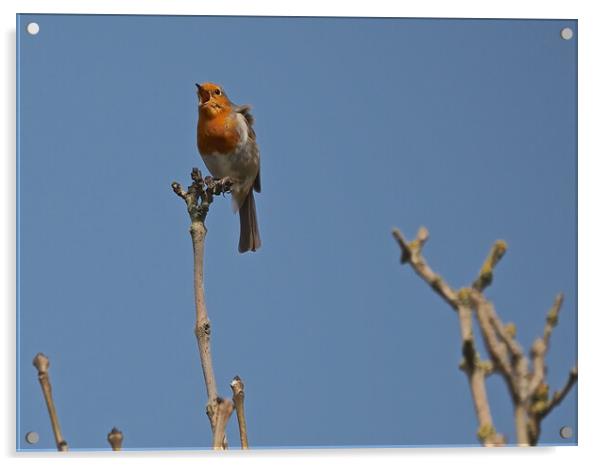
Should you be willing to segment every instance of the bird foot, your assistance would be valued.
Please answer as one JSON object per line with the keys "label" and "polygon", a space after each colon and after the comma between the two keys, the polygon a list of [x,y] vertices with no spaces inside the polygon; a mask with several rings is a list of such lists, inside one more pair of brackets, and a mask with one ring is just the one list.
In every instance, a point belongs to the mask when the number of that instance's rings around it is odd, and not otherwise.
{"label": "bird foot", "polygon": [[[216,186],[219,191],[223,194],[230,191],[232,187],[233,183],[230,177],[226,177],[219,179],[215,180]],[[216,194],[218,193],[217,191]]]}
{"label": "bird foot", "polygon": [[210,176],[206,176],[204,179],[204,182],[207,187],[207,189],[211,190],[213,194],[224,194],[230,191],[233,183],[230,177],[218,178],[214,178]]}

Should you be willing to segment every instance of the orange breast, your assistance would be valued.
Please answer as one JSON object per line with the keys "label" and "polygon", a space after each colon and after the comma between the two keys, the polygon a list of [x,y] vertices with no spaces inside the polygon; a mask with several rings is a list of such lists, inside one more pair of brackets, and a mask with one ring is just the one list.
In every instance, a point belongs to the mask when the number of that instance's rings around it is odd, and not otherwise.
{"label": "orange breast", "polygon": [[200,152],[207,155],[215,153],[229,153],[233,152],[238,144],[240,137],[236,127],[236,119],[230,117],[229,113],[223,112],[212,118],[203,117],[199,118],[197,129],[197,145]]}

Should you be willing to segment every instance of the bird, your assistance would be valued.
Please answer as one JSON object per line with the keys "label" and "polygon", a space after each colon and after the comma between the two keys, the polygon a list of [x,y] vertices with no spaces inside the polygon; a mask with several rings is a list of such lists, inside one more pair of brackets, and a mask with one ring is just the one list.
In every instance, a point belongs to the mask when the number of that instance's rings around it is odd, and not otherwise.
{"label": "bird", "polygon": [[213,177],[219,179],[227,178],[230,182],[234,211],[239,213],[240,225],[239,252],[256,251],[261,245],[254,194],[261,192],[260,165],[260,153],[256,140],[256,135],[253,128],[254,118],[249,105],[236,105],[232,103],[221,85],[207,82],[202,84],[196,83],[198,102],[197,147],[205,165]]}

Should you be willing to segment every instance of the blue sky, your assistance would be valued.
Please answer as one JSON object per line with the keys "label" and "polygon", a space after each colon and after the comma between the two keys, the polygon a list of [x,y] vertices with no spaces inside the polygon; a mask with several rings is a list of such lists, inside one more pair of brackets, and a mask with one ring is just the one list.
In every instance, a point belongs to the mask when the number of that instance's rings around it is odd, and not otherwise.
{"label": "blue sky", "polygon": [[[262,159],[262,192],[256,198],[263,245],[259,253],[238,255],[238,221],[227,200],[217,199],[208,217],[205,284],[213,334],[214,362],[220,393],[230,395],[229,380],[238,373],[246,382],[249,440],[252,447],[475,444],[477,426],[465,376],[458,370],[460,347],[457,317],[410,269],[399,265],[399,251],[389,232],[396,225],[410,237],[423,224],[432,232],[424,256],[456,288],[471,282],[495,239],[505,239],[510,247],[487,293],[504,319],[517,323],[519,339],[526,349],[542,331],[546,313],[557,291],[567,296],[549,355],[549,382],[559,388],[576,360],[576,39],[563,41],[558,31],[567,25],[576,30],[576,21],[312,19],[24,15],[18,18],[19,126],[19,233],[18,448],[53,449],[52,433],[31,358],[40,350],[50,357],[54,395],[66,441],[74,448],[107,448],[106,434],[114,424],[123,430],[128,448],[202,448],[210,445],[210,430],[203,410],[205,395],[193,330],[192,254],[185,206],[170,190],[172,180],[187,182],[191,166],[204,168],[196,150],[196,81],[220,82],[235,102],[253,104]],[[575,391],[544,421],[542,443],[562,444],[557,431],[566,424],[577,430]],[[514,440],[510,402],[501,378],[487,381],[496,428]],[[34,448],[23,441],[26,431],[39,431],[41,440]],[[33,19],[41,25],[39,35],[27,36],[24,26]],[[237,447],[236,422],[232,419],[228,434]]]}

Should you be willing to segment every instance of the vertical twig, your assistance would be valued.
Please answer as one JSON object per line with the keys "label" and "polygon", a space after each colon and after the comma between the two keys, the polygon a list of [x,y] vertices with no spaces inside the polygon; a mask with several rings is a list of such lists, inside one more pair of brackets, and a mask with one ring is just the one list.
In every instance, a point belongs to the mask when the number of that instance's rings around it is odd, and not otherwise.
{"label": "vertical twig", "polygon": [[541,384],[545,381],[545,374],[546,370],[545,363],[545,357],[550,345],[550,339],[553,329],[557,324],[558,320],[558,316],[562,306],[564,298],[562,294],[558,294],[546,318],[546,323],[544,329],[544,333],[542,338],[537,338],[533,344],[531,350],[531,356],[533,367],[533,377],[529,387],[529,395],[533,395]]}
{"label": "vertical twig", "polygon": [[214,413],[215,409],[214,405],[218,396],[217,387],[212,361],[210,341],[211,331],[211,325],[209,320],[205,301],[204,286],[204,243],[207,229],[202,221],[192,221],[190,228],[190,232],[193,244],[194,264],[194,285],[196,316],[195,331],[207,393],[208,401],[208,413],[213,427],[214,425]]}
{"label": "vertical twig", "polygon": [[529,423],[528,410],[528,388],[529,370],[528,361],[521,347],[504,326],[498,316],[492,303],[485,298],[483,291],[493,282],[493,269],[503,257],[507,249],[505,241],[498,240],[494,244],[483,264],[477,278],[473,283],[472,299],[475,304],[480,328],[485,345],[497,368],[505,380],[511,396],[514,407],[515,428],[518,446],[529,446],[528,427]]}
{"label": "vertical twig", "polygon": [[529,441],[531,445],[537,444],[541,431],[541,422],[565,397],[577,381],[578,374],[576,366],[570,371],[568,379],[563,388],[553,394],[552,398],[549,400],[549,387],[546,381],[546,372],[545,357],[549,348],[551,335],[554,328],[558,322],[558,318],[563,302],[564,298],[562,294],[558,294],[546,318],[546,323],[544,328],[543,337],[536,339],[531,348],[531,356],[533,367],[533,372],[530,384],[528,388],[528,394],[530,398],[531,404],[529,408],[531,417],[529,425]]}
{"label": "vertical twig", "polygon": [[[224,434],[218,433],[218,422],[223,409],[219,400],[216,381],[213,367],[210,342],[211,326],[206,307],[204,288],[204,249],[207,230],[204,222],[214,195],[229,191],[231,184],[229,180],[225,179],[218,182],[209,177],[203,179],[199,170],[195,168],[191,172],[192,183],[185,192],[178,182],[172,182],[172,190],[186,202],[187,209],[191,220],[190,231],[193,247],[195,308],[196,314],[195,332],[207,394],[206,412],[209,419],[212,431],[214,448],[223,448],[227,447],[227,441],[225,435],[225,425],[223,426]],[[221,438],[220,443],[216,443],[217,436]]]}
{"label": "vertical twig", "polygon": [[244,401],[245,395],[244,388],[244,384],[242,380],[239,376],[235,376],[230,385],[233,392],[233,399],[237,415],[241,444],[241,449],[248,449],[248,442],[246,422],[244,410]]}
{"label": "vertical twig", "polygon": [[493,270],[497,264],[503,257],[507,249],[507,244],[502,240],[497,240],[494,244],[488,256],[484,262],[477,278],[473,283],[473,288],[478,291],[481,292],[493,282]]}
{"label": "vertical twig", "polygon": [[515,389],[511,363],[508,360],[508,354],[507,349],[499,339],[491,320],[491,316],[494,311],[492,304],[488,301],[478,292],[471,293],[471,299],[476,310],[477,318],[487,350],[496,366],[508,383],[508,386],[511,391]]}
{"label": "vertical twig", "polygon": [[123,433],[115,427],[108,433],[107,439],[111,446],[113,451],[121,451],[122,449],[123,437]]}
{"label": "vertical twig", "polygon": [[477,435],[483,446],[501,446],[505,444],[504,436],[497,433],[494,427],[484,378],[492,372],[492,364],[485,361],[481,361],[476,350],[472,328],[472,310],[470,306],[470,291],[463,289],[458,292],[458,313],[461,331],[463,360],[460,367],[465,372],[467,376],[479,426]]}
{"label": "vertical twig", "polygon": [[517,441],[518,446],[530,446],[528,430],[529,416],[528,414],[529,408],[528,385],[530,376],[527,357],[523,355],[515,362],[515,373],[517,389],[514,394],[515,412],[515,418]]}
{"label": "vertical twig", "polygon": [[68,451],[68,446],[62,435],[57,414],[52,395],[52,390],[48,372],[49,366],[49,359],[42,353],[38,353],[33,360],[33,364],[36,368],[38,372],[38,377],[46,403],[57,448],[58,451]]}

